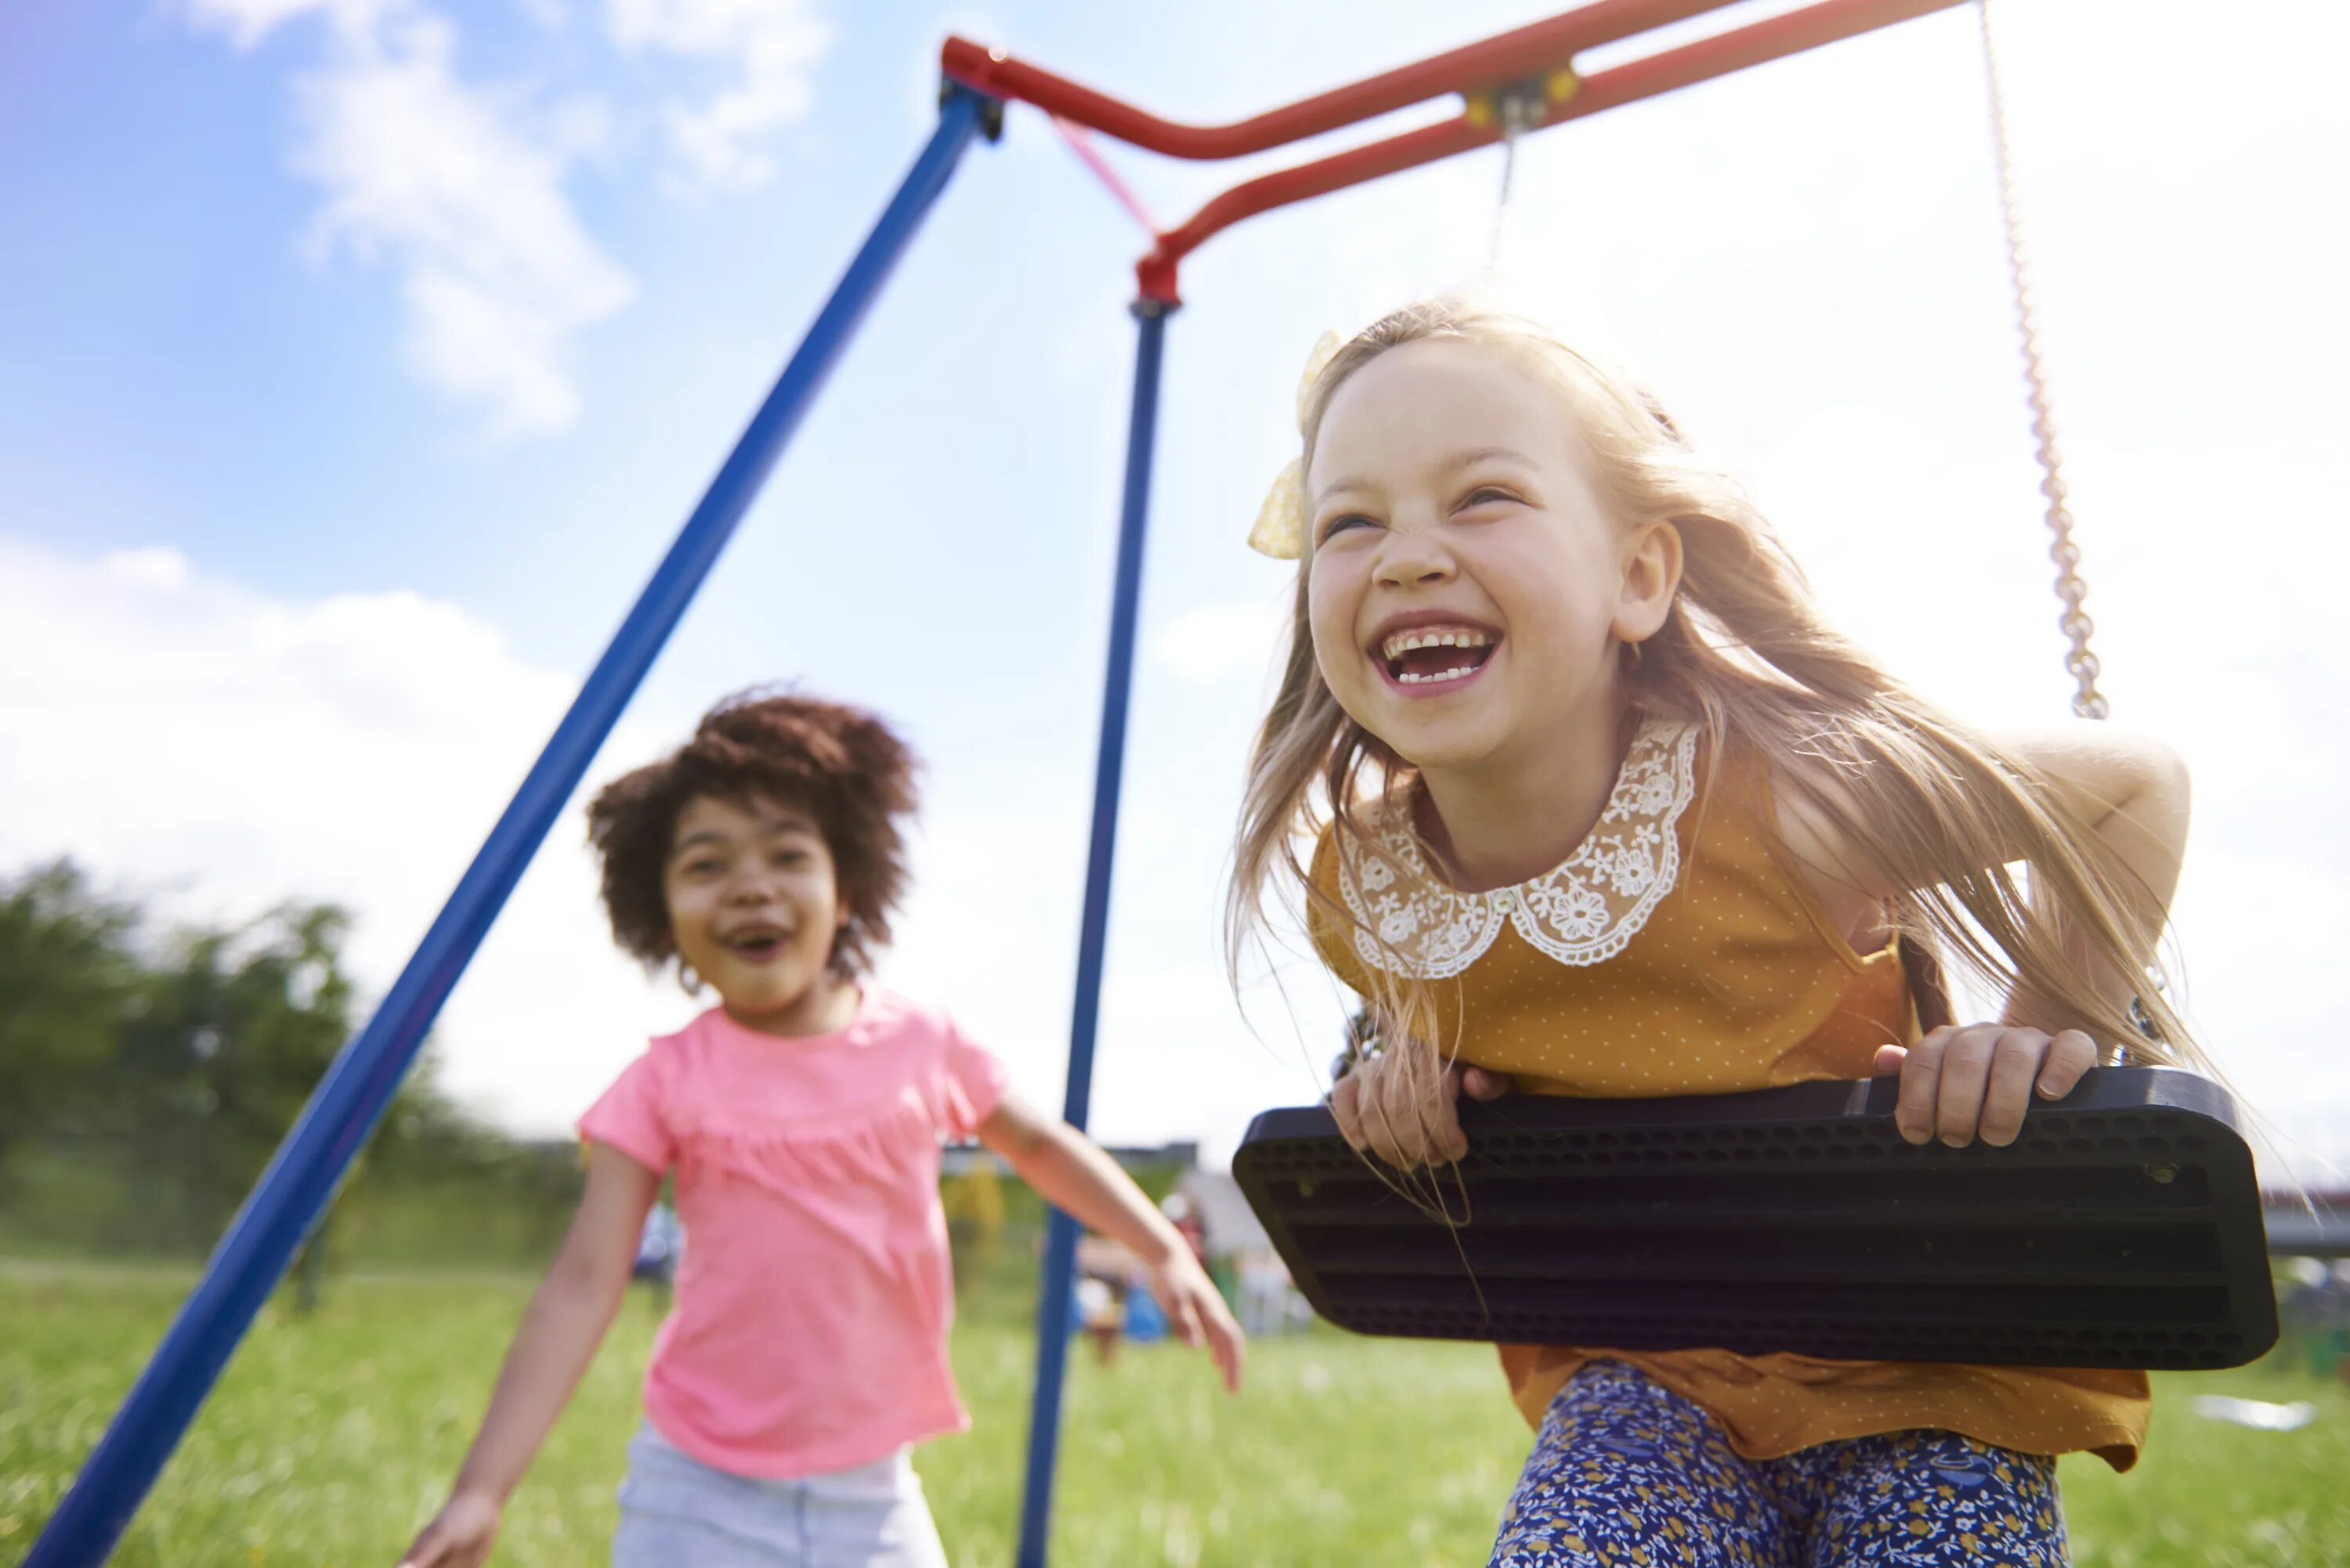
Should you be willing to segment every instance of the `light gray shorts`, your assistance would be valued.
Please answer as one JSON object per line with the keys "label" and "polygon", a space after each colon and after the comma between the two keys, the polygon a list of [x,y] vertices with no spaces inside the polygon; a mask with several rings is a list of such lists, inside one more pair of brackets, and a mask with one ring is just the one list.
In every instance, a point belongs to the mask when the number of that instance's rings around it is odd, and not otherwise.
{"label": "light gray shorts", "polygon": [[629,1443],[628,1473],[619,1490],[621,1516],[613,1544],[612,1568],[946,1568],[947,1561],[907,1450],[856,1469],[794,1480],[766,1480],[732,1475],[704,1464],[675,1447],[647,1424]]}

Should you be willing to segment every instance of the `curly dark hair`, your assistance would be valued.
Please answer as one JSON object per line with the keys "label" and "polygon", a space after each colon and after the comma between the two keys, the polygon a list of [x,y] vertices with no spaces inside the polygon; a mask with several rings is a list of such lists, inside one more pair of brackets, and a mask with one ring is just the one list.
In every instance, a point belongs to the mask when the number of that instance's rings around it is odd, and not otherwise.
{"label": "curly dark hair", "polygon": [[882,720],[868,711],[786,692],[755,689],[723,700],[704,716],[686,746],[603,787],[588,808],[589,841],[601,860],[601,892],[615,939],[621,948],[656,970],[677,954],[665,897],[664,870],[681,814],[698,796],[743,805],[766,801],[804,812],[813,818],[835,863],[838,896],[847,916],[830,950],[830,968],[843,980],[864,973],[890,938],[889,919],[910,880],[900,825],[917,807],[917,758]]}

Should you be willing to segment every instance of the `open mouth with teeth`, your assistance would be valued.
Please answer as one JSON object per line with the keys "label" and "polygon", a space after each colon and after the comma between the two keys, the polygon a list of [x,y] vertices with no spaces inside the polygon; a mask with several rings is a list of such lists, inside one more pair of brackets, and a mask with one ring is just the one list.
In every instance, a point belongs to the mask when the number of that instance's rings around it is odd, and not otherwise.
{"label": "open mouth with teeth", "polygon": [[739,930],[722,939],[722,943],[731,954],[754,963],[763,963],[779,955],[785,949],[788,935],[778,928],[754,927]]}
{"label": "open mouth with teeth", "polygon": [[1485,666],[1500,640],[1495,633],[1467,626],[1429,626],[1393,632],[1381,641],[1379,663],[1392,682],[1407,687],[1443,686],[1468,680]]}

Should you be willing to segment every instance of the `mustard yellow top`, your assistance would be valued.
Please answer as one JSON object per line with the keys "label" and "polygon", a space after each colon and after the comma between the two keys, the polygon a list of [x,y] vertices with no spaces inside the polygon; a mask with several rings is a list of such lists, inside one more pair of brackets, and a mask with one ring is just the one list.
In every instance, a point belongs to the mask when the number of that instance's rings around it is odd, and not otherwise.
{"label": "mustard yellow top", "polygon": [[[1778,841],[1766,768],[1750,763],[1700,771],[1694,729],[1650,720],[1638,731],[1599,823],[1566,862],[1519,887],[1462,895],[1430,870],[1407,823],[1370,822],[1369,843],[1326,830],[1312,863],[1315,884],[1349,919],[1317,906],[1311,922],[1316,948],[1342,981],[1369,995],[1373,969],[1430,986],[1441,1049],[1468,1064],[1511,1075],[1519,1091],[1599,1098],[1739,1092],[1806,1081],[1867,1077],[1877,1045],[1914,1040],[1915,1015],[1896,947],[1861,955],[1830,925]],[[1537,1428],[1552,1397],[1581,1365],[1603,1357],[1627,1362],[1712,1413],[1739,1453],[1760,1459],[1837,1439],[1920,1427],[1953,1430],[1991,1444],[2043,1455],[2093,1449],[2120,1470],[2135,1464],[2149,1418],[2149,1390],[2143,1372],[1827,1360],[1791,1355],[1744,1356],[1714,1348],[1665,1353],[1503,1345],[1500,1354],[1522,1414]]]}

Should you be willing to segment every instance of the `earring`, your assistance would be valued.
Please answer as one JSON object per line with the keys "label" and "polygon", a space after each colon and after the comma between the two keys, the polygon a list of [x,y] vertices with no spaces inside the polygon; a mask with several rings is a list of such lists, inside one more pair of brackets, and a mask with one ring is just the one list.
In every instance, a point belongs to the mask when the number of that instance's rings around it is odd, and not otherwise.
{"label": "earring", "polygon": [[678,979],[681,988],[689,997],[698,998],[702,989],[703,981],[695,971],[681,960],[678,966]]}
{"label": "earring", "polygon": [[1638,639],[1626,639],[1622,645],[1629,654],[1631,662],[1637,667],[1642,660],[1642,642]]}

